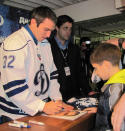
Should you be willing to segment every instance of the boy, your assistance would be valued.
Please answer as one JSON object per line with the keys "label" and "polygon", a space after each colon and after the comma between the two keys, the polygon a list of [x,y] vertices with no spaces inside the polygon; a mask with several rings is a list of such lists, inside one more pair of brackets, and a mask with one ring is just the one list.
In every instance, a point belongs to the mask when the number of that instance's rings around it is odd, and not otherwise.
{"label": "boy", "polygon": [[[107,80],[107,81],[104,85],[101,90],[101,95],[99,100],[98,109],[93,107],[94,108],[88,108],[84,110],[87,110],[89,112],[97,112],[96,114],[96,118],[95,131],[104,131],[112,129],[111,120],[111,116],[113,109],[113,108],[121,96],[123,92],[123,89],[125,85],[125,70],[120,70],[119,67],[119,62],[121,57],[121,53],[119,48],[116,46],[112,44],[108,43],[102,43],[97,47],[91,55],[90,57],[90,61],[95,70],[95,73],[103,80]],[[122,123],[121,131],[122,130],[123,131],[125,130]]]}

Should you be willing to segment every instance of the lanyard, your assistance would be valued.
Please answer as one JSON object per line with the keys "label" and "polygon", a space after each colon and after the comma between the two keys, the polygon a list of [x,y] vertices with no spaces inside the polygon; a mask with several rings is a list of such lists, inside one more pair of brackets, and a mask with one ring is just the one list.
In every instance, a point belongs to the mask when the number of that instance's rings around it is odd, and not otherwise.
{"label": "lanyard", "polygon": [[67,48],[65,52],[64,52],[60,49],[62,55],[64,59],[66,66],[68,66],[67,55],[68,57],[68,52]]}
{"label": "lanyard", "polygon": [[68,58],[67,57],[67,53],[68,55],[67,51],[68,52],[66,48],[66,53],[64,53],[60,48],[61,52],[61,53],[64,59]]}

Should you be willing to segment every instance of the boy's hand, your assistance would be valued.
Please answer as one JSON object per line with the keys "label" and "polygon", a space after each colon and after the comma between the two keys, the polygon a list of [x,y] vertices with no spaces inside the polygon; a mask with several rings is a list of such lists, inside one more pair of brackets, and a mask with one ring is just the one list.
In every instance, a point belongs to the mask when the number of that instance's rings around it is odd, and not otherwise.
{"label": "boy's hand", "polygon": [[87,111],[87,113],[96,113],[97,111],[97,107],[89,107],[91,108],[86,108],[82,111]]}
{"label": "boy's hand", "polygon": [[90,96],[97,94],[99,92],[92,91],[87,94]]}

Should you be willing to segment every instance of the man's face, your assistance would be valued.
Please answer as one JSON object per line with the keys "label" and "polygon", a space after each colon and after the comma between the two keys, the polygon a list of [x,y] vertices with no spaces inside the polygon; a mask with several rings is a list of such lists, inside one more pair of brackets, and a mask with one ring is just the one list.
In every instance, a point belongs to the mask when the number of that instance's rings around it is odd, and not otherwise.
{"label": "man's face", "polygon": [[55,29],[55,23],[50,19],[46,18],[37,28],[37,24],[35,25],[34,26],[34,34],[38,41],[42,41],[50,36],[51,32]]}
{"label": "man's face", "polygon": [[71,36],[72,28],[72,23],[67,22],[65,23],[58,28],[59,27],[56,27],[57,31],[57,36],[58,34],[59,39],[64,41],[65,40],[69,40],[70,36]]}
{"label": "man's face", "polygon": [[[110,66],[109,68],[110,64],[108,63],[106,62],[108,61],[104,61],[100,64],[93,63],[92,66],[93,66],[95,70],[94,69],[95,73],[96,74],[103,80],[108,80],[109,78]],[[108,65],[109,65],[109,66],[108,67]]]}

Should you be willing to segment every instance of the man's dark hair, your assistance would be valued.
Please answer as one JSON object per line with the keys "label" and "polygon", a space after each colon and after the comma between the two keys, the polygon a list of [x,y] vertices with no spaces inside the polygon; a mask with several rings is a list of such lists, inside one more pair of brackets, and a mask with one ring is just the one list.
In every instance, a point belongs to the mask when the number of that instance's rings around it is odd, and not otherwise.
{"label": "man's dark hair", "polygon": [[90,57],[90,60],[93,65],[93,63],[100,64],[105,60],[111,62],[113,66],[118,65],[119,65],[120,60],[121,56],[121,53],[119,48],[117,48],[119,47],[110,43],[101,43],[100,45],[96,47]]}
{"label": "man's dark hair", "polygon": [[45,18],[51,19],[56,25],[57,18],[55,13],[48,7],[44,6],[39,6],[41,7],[38,7],[34,9],[30,12],[30,20],[34,18],[36,20],[37,24],[38,27],[39,25],[39,24],[43,22]]}
{"label": "man's dark hair", "polygon": [[70,17],[66,15],[62,15],[58,17],[57,20],[56,26],[59,28],[60,26],[67,22],[72,23],[73,25],[74,20]]}

